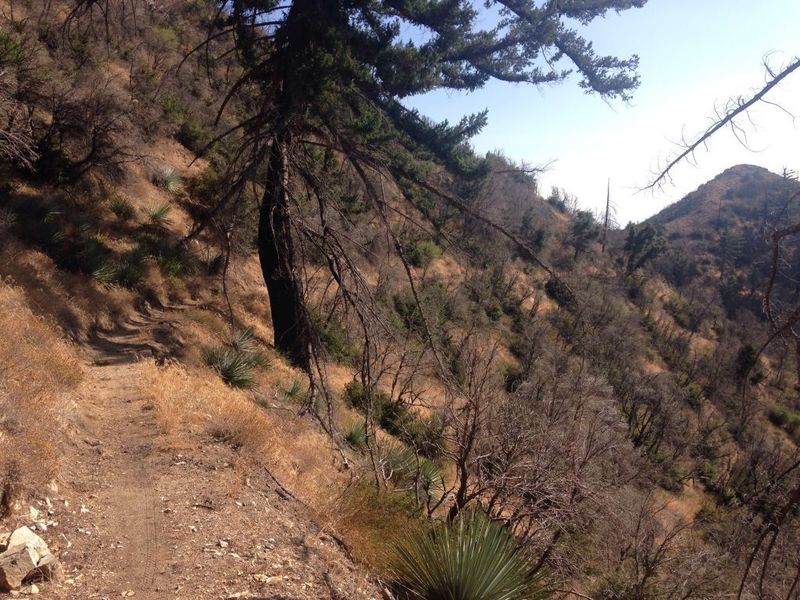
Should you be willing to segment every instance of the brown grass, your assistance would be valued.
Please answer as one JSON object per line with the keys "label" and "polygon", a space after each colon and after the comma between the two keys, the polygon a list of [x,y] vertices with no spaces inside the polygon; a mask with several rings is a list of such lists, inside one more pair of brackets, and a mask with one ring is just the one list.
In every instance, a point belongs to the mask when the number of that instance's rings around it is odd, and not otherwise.
{"label": "brown grass", "polygon": [[[391,547],[394,536],[419,524],[410,499],[404,495],[383,494],[378,496],[369,476],[356,468],[344,470],[339,454],[329,439],[312,420],[295,415],[288,407],[266,409],[255,402],[251,393],[233,389],[227,386],[208,369],[191,370],[175,364],[162,368],[145,363],[143,384],[153,399],[157,417],[170,445],[177,448],[189,448],[212,440],[232,446],[251,470],[265,465],[282,484],[310,508],[313,518],[322,528],[339,534],[347,543],[356,559],[380,571],[386,564],[385,548]],[[265,379],[275,388],[259,392],[277,403],[293,371],[277,359]]]}
{"label": "brown grass", "polygon": [[0,281],[0,362],[0,518],[10,509],[15,500],[48,483],[55,475],[57,463],[53,445],[59,430],[60,415],[68,393],[75,389],[82,375],[75,349],[62,339],[54,326],[33,314],[27,306],[20,290]]}

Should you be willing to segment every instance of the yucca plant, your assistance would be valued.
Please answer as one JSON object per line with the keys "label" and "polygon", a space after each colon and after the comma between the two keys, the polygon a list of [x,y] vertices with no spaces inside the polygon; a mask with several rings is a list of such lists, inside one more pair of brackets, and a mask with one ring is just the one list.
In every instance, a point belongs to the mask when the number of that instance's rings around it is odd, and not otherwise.
{"label": "yucca plant", "polygon": [[355,421],[344,431],[344,440],[354,448],[358,449],[363,448],[366,444],[366,429],[363,421]]}
{"label": "yucca plant", "polygon": [[228,345],[207,350],[205,356],[207,364],[216,370],[222,379],[230,386],[243,389],[252,388],[255,384],[255,368],[267,366],[267,362],[262,352],[258,350],[257,343],[252,331],[248,328],[238,333]]}
{"label": "yucca plant", "polygon": [[419,466],[420,490],[425,493],[429,498],[440,499],[445,492],[445,485],[444,476],[441,470],[435,463],[421,456]]}
{"label": "yucca plant", "polygon": [[253,357],[227,347],[220,347],[207,350],[205,356],[206,363],[217,371],[223,381],[232,387],[243,389],[251,389],[255,384],[255,377],[254,370],[257,365]]}
{"label": "yucca plant", "polygon": [[102,264],[91,273],[91,277],[96,281],[101,284],[108,286],[118,283],[120,275],[120,266],[118,263],[109,261]]}
{"label": "yucca plant", "polygon": [[541,588],[541,577],[537,574],[511,535],[502,525],[492,522],[479,510],[462,515],[452,526],[438,521],[430,530],[413,532],[400,541],[394,551],[390,566],[390,572],[396,589],[402,598],[409,600],[537,600],[549,597]]}
{"label": "yucca plant", "polygon": [[231,341],[231,346],[236,350],[243,353],[252,353],[257,352],[257,343],[252,329],[248,327],[237,333]]}
{"label": "yucca plant", "polygon": [[180,175],[174,167],[166,165],[155,170],[153,174],[153,182],[160,187],[173,194],[179,192],[182,186],[182,180]]}
{"label": "yucca plant", "polygon": [[135,213],[135,208],[128,199],[122,196],[114,195],[108,202],[108,206],[112,213],[119,219],[125,221],[133,217]]}
{"label": "yucca plant", "polygon": [[289,386],[283,391],[287,399],[296,402],[301,402],[305,399],[306,393],[305,395],[306,390],[299,379],[295,378],[291,382]]}
{"label": "yucca plant", "polygon": [[172,222],[169,216],[172,208],[168,203],[166,203],[148,211],[148,218],[153,225],[163,228],[169,226]]}

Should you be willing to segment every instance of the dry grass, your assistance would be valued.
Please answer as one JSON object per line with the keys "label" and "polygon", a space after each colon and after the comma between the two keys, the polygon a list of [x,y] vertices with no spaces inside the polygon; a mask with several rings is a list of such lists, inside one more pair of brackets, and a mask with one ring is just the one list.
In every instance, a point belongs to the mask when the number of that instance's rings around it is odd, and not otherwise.
{"label": "dry grass", "polygon": [[46,484],[54,477],[57,461],[53,446],[59,427],[59,419],[68,393],[75,389],[82,375],[75,349],[62,340],[55,327],[33,314],[27,306],[20,290],[4,283],[0,283],[0,355],[0,518],[6,512],[16,499]]}
{"label": "dry grass", "polygon": [[[308,505],[316,522],[325,529],[337,532],[349,545],[356,559],[380,571],[387,561],[383,551],[396,534],[416,525],[419,521],[412,513],[414,509],[406,495],[376,495],[369,477],[360,478],[356,470],[343,470],[340,456],[327,436],[308,418],[297,416],[287,409],[266,409],[254,402],[251,393],[230,388],[206,369],[190,370],[177,364],[161,368],[151,364],[145,364],[143,385],[153,399],[157,417],[170,445],[184,449],[213,440],[235,447],[242,461],[257,469],[260,464],[267,466],[286,488]],[[268,379],[276,386],[268,396],[281,395],[293,370],[276,360]],[[278,373],[284,377],[279,383]]]}
{"label": "dry grass", "polygon": [[314,508],[324,512],[336,490],[342,487],[342,477],[336,467],[337,456],[328,438],[308,419],[297,416],[285,409],[268,411],[254,402],[250,393],[230,388],[208,369],[190,370],[174,364],[161,369],[153,365],[144,365],[145,388],[153,398],[158,420],[171,445],[184,447],[206,442],[210,438],[230,445],[244,457],[252,459],[254,463],[263,462],[294,493]]}

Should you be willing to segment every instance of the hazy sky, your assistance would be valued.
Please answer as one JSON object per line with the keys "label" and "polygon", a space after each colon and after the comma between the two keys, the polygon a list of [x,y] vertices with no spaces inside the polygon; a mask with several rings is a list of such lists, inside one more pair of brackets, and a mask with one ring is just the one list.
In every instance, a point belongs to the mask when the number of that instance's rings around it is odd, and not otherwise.
{"label": "hazy sky", "polygon": [[473,94],[433,93],[410,102],[433,119],[457,121],[462,115],[489,108],[489,125],[473,141],[478,152],[499,149],[511,158],[539,165],[554,161],[550,170],[540,178],[544,195],[554,185],[577,195],[583,208],[597,208],[604,204],[607,177],[611,178],[612,194],[621,224],[646,218],[732,165],[743,163],[757,164],[778,172],[784,167],[800,169],[800,72],[794,75],[770,97],[798,115],[797,123],[782,110],[765,105],[752,112],[752,124],[746,122],[750,151],[739,144],[730,132],[721,132],[707,150],[698,152],[695,166],[684,165],[674,172],[673,183],[657,193],[636,193],[650,179],[655,169],[674,152],[682,133],[694,134],[706,128],[715,108],[732,96],[745,94],[763,84],[766,77],[762,62],[766,54],[776,69],[800,52],[800,0],[650,0],[644,8],[624,12],[593,23],[586,32],[599,54],[640,55],[641,84],[630,104],[615,102],[609,105],[597,96],[584,94],[574,78],[559,85],[538,88],[494,82]]}

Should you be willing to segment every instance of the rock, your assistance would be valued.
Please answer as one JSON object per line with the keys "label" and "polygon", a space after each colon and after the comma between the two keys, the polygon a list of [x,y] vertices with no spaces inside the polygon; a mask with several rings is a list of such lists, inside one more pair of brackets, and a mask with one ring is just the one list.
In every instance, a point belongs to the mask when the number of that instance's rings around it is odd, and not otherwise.
{"label": "rock", "polygon": [[9,548],[21,545],[32,549],[35,564],[38,564],[40,560],[51,553],[46,543],[28,527],[21,527],[13,532],[8,541]]}
{"label": "rock", "polygon": [[63,577],[63,570],[57,558],[53,554],[48,554],[39,561],[33,573],[29,574],[28,578],[43,581],[60,581]]}
{"label": "rock", "polygon": [[27,575],[36,569],[36,563],[34,551],[24,545],[11,546],[4,552],[0,556],[0,591],[6,592],[17,589],[21,586]]}
{"label": "rock", "polygon": [[17,589],[22,585],[23,581],[34,579],[39,580],[55,579],[60,577],[60,567],[57,559],[50,551],[46,543],[27,527],[22,527],[10,534],[4,542],[5,546],[0,555],[0,591],[9,591]]}

